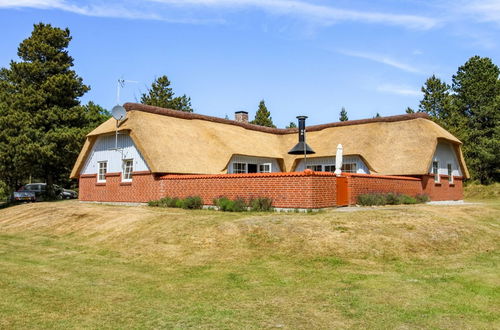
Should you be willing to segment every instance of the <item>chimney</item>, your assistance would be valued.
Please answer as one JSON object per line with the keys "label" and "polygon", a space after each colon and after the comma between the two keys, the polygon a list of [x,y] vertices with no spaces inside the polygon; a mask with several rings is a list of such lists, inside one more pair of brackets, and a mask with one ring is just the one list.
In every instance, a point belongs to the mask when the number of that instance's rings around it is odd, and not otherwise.
{"label": "chimney", "polygon": [[304,155],[309,154],[315,154],[315,153],[311,147],[305,142],[305,132],[306,134],[305,120],[309,117],[305,116],[297,116],[298,122],[298,143],[287,153],[289,154],[293,154],[297,155],[304,154]]}
{"label": "chimney", "polygon": [[244,123],[248,123],[248,112],[244,111],[238,111],[236,112],[235,113],[235,121]]}

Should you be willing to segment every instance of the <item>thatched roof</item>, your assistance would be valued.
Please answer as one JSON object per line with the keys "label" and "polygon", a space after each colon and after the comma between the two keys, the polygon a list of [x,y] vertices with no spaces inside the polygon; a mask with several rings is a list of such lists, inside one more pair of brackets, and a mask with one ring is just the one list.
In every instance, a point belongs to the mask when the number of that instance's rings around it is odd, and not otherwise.
{"label": "thatched roof", "polygon": [[[297,142],[297,129],[285,129],[269,128],[230,120],[127,102],[124,107],[128,110],[127,118],[119,126],[119,131],[128,131],[153,173],[211,174],[225,173],[229,159],[234,155],[241,155],[276,158],[280,163],[283,171],[293,171],[296,163],[302,157],[286,154]],[[448,132],[428,118],[425,114],[417,113],[404,115],[326,124],[307,127],[307,142],[317,152],[313,157],[334,156],[339,142],[344,146],[344,155],[360,155],[365,161],[371,172],[386,175],[420,175],[428,172],[436,146],[439,140],[449,141],[456,148],[464,175],[469,176],[460,150],[461,142]],[[89,134],[71,174],[71,178],[77,178],[97,136],[115,133],[115,119],[109,119]]]}

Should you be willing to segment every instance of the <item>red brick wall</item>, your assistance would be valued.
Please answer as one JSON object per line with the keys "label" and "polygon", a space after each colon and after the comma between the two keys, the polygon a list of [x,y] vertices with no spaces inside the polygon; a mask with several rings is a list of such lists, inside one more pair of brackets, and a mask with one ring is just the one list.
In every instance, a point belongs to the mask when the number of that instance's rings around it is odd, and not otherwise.
{"label": "red brick wall", "polygon": [[447,175],[440,175],[440,183],[434,183],[434,175],[426,175],[421,177],[422,181],[423,192],[429,196],[431,200],[435,201],[450,200],[463,200],[463,186],[462,177],[454,177],[453,184],[449,183]]}
{"label": "red brick wall", "polygon": [[358,196],[362,194],[375,193],[397,193],[411,196],[415,196],[423,193],[421,182],[419,178],[390,176],[374,175],[358,174],[344,173],[348,178],[348,191],[350,204],[356,204]]}
{"label": "red brick wall", "polygon": [[133,179],[131,183],[122,183],[120,173],[107,173],[105,184],[97,183],[96,175],[81,175],[80,180],[80,200],[87,201],[130,202],[145,202],[167,196],[184,198],[190,196],[198,195],[202,198],[205,205],[213,205],[213,199],[223,196],[233,199],[240,197],[246,200],[257,197],[270,197],[273,201],[273,206],[284,208],[320,208],[336,206],[336,191],[335,176],[330,173],[317,173],[309,172],[281,173],[238,174],[206,175],[168,175],[157,177],[150,173],[133,173]]}
{"label": "red brick wall", "polygon": [[121,173],[106,173],[106,183],[97,183],[97,175],[81,175],[79,181],[79,199],[83,201],[95,201],[118,202],[147,202],[147,201],[161,198],[159,194],[159,179],[149,172],[133,172],[133,178],[132,182],[121,182]]}
{"label": "red brick wall", "polygon": [[273,199],[273,206],[283,208],[320,208],[336,206],[336,191],[335,176],[329,173],[316,173],[310,172],[276,173],[243,174],[203,175],[167,175],[161,178],[161,196],[183,197],[197,195],[201,197],[206,205],[213,205],[213,199],[223,196],[233,199],[240,198],[247,200],[258,197],[267,197]]}
{"label": "red brick wall", "polygon": [[[134,172],[132,182],[128,183],[121,182],[121,173],[107,173],[106,178],[106,183],[97,183],[96,175],[81,175],[80,180],[79,198],[83,201],[130,202],[145,202],[166,197],[184,197],[197,195],[201,197],[205,205],[211,205],[214,198],[225,196],[232,199],[240,197],[246,200],[257,197],[268,197],[272,199],[274,207],[287,208],[322,208],[336,206],[336,177],[331,173],[306,171],[304,172],[243,174],[199,175],[170,175],[158,176],[148,172]],[[355,204],[358,195],[369,193],[386,193],[391,192],[405,194],[412,196],[425,193],[433,200],[458,200],[463,199],[462,178],[455,178],[454,186],[448,184],[447,176],[442,176],[441,184],[435,185],[432,175],[419,178],[342,173],[348,178],[348,192],[350,204]]]}

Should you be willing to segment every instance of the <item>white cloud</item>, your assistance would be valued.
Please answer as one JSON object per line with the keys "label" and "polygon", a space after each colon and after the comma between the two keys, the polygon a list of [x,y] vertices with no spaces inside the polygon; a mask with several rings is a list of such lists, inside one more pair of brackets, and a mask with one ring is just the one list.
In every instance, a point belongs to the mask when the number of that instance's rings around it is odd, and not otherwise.
{"label": "white cloud", "polygon": [[77,5],[70,3],[65,0],[0,0],[0,8],[26,8],[49,9],[54,9],[61,10],[87,16],[133,19],[159,20],[174,23],[200,24],[209,23],[223,23],[223,20],[219,19],[204,19],[188,18],[184,19],[180,18],[169,18],[150,11],[129,9],[118,3],[99,4]]}
{"label": "white cloud", "polygon": [[337,52],[344,55],[354,57],[365,59],[387,65],[404,71],[412,73],[422,73],[422,71],[417,68],[413,66],[394,59],[382,54],[376,54],[372,53],[355,51],[347,50],[338,50]]}
{"label": "white cloud", "polygon": [[[407,28],[425,30],[433,28],[439,23],[437,19],[423,16],[343,9],[325,5],[316,4],[302,0],[147,0],[131,2],[127,5],[119,1],[95,2],[91,0],[82,5],[68,0],[0,0],[0,8],[22,8],[57,9],[88,16],[115,17],[161,20],[166,20],[160,13],[162,9],[150,7],[155,3],[160,3],[178,8],[203,9],[213,8],[218,9],[241,9],[252,8],[266,11],[273,14],[291,16],[307,20],[316,24],[329,25],[345,21],[399,26]],[[197,23],[199,19],[188,19],[180,21]],[[215,21],[203,19],[200,21]]]}
{"label": "white cloud", "polygon": [[407,96],[417,96],[421,95],[421,91],[420,90],[405,86],[402,86],[390,84],[383,84],[378,86],[377,87],[377,91],[382,92],[400,95]]}
{"label": "white cloud", "polygon": [[440,22],[436,19],[424,16],[412,15],[395,14],[380,12],[360,11],[356,10],[342,9],[324,5],[320,5],[300,0],[149,0],[149,1],[184,7],[188,6],[192,7],[215,8],[245,8],[252,7],[267,11],[276,14],[294,16],[314,21],[317,23],[328,25],[343,21],[352,21],[364,23],[369,23],[400,26],[408,28],[426,30],[434,27]]}
{"label": "white cloud", "polygon": [[469,0],[461,5],[461,10],[465,13],[471,14],[475,16],[478,21],[487,22],[491,22],[495,23],[500,24],[500,1],[496,0]]}

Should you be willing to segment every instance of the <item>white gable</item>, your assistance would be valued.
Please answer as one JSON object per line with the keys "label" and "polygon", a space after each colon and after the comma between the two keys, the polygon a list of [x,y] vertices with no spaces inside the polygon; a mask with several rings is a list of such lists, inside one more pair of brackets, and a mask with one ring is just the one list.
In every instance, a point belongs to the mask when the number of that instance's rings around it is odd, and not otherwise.
{"label": "white gable", "polygon": [[81,174],[97,174],[98,170],[98,162],[108,161],[107,172],[110,173],[122,172],[122,164],[124,159],[133,159],[133,171],[150,171],[144,159],[128,134],[118,134],[118,151],[114,150],[115,146],[115,135],[111,135],[99,136],[94,144],[90,153],[82,169]]}

